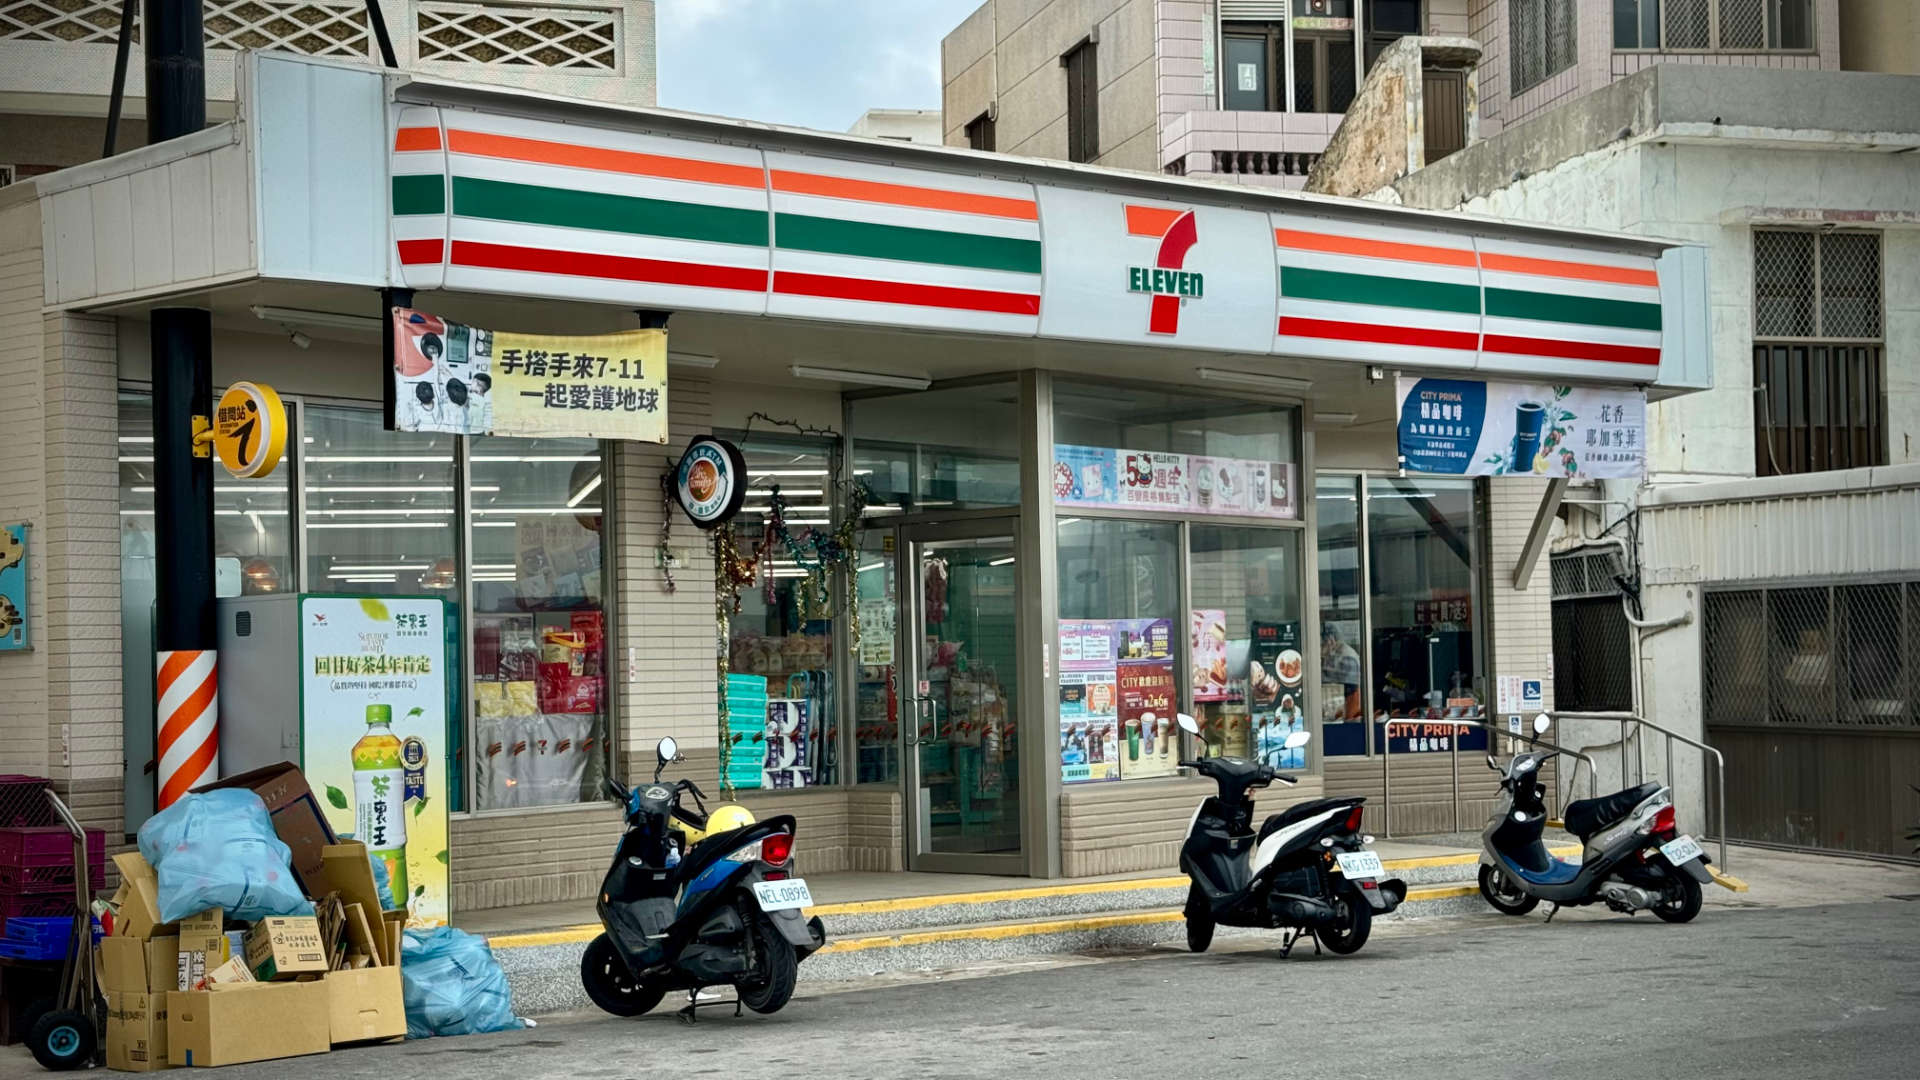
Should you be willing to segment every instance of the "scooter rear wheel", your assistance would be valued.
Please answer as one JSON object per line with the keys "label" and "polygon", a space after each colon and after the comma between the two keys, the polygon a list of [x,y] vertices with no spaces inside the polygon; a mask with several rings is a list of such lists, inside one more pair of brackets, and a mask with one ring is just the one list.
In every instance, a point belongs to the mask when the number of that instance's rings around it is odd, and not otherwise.
{"label": "scooter rear wheel", "polygon": [[1539,900],[1510,882],[1503,871],[1490,865],[1481,865],[1479,873],[1479,889],[1484,899],[1499,912],[1512,916],[1524,916],[1537,907]]}
{"label": "scooter rear wheel", "polygon": [[1371,904],[1356,890],[1350,888],[1345,894],[1337,898],[1336,903],[1344,908],[1344,918],[1332,926],[1320,928],[1316,932],[1319,941],[1331,952],[1341,955],[1356,953],[1370,937],[1372,914]]}
{"label": "scooter rear wheel", "polygon": [[1210,946],[1217,926],[1204,894],[1197,883],[1191,883],[1185,910],[1186,933],[1189,950],[1194,953],[1204,953]]}
{"label": "scooter rear wheel", "polygon": [[767,918],[753,918],[751,931],[759,963],[750,981],[743,980],[736,985],[739,1001],[755,1013],[770,1014],[778,1011],[788,1003],[796,986],[798,959],[793,946]]}
{"label": "scooter rear wheel", "polygon": [[582,983],[589,997],[597,1007],[613,1015],[624,1017],[632,1017],[644,1014],[656,1006],[664,996],[664,990],[640,983],[631,976],[608,935],[603,933],[590,942],[583,955],[581,966]]}
{"label": "scooter rear wheel", "polygon": [[1700,912],[1703,902],[1702,888],[1698,882],[1684,871],[1675,869],[1668,872],[1675,878],[1675,886],[1662,901],[1653,907],[1654,914],[1663,921],[1670,923],[1684,923],[1690,921]]}

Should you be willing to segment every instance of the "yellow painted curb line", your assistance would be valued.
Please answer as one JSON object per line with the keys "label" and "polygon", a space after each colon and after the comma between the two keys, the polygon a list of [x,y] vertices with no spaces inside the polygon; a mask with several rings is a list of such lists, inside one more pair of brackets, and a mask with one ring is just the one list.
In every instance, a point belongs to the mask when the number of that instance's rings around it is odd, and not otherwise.
{"label": "yellow painted curb line", "polygon": [[[947,906],[1143,890],[1181,888],[1188,883],[1185,877],[1156,877],[946,894],[936,894],[820,905],[807,910],[808,915],[826,917],[908,911]],[[598,923],[551,930],[496,935],[486,938],[492,948],[514,948],[586,943],[603,931]],[[1388,873],[1423,868],[1475,865],[1480,857],[1477,853],[1385,860],[1382,865]],[[1408,900],[1445,898],[1476,892],[1475,886],[1461,886],[1453,891],[1436,892],[1433,887],[1411,889]],[[1563,857],[1581,853],[1578,845],[1565,845],[1549,849],[1552,854]],[[1119,913],[1085,918],[1135,918],[1140,913]],[[1123,922],[1101,925],[1131,925]]]}
{"label": "yellow painted curb line", "polygon": [[1715,883],[1733,892],[1742,893],[1749,891],[1749,885],[1742,880],[1731,876],[1709,865],[1707,868]]}

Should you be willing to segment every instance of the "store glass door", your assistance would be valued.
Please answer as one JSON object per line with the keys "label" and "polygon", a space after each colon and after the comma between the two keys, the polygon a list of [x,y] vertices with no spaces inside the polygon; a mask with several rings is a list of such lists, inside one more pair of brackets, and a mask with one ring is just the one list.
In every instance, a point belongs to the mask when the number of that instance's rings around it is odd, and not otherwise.
{"label": "store glass door", "polygon": [[906,768],[905,797],[908,867],[913,870],[1024,875],[1017,716],[1019,664],[1017,624],[1022,576],[1018,563],[1015,519],[998,518],[939,525],[901,526],[897,555],[900,560],[901,644],[908,658],[902,688],[902,758]]}

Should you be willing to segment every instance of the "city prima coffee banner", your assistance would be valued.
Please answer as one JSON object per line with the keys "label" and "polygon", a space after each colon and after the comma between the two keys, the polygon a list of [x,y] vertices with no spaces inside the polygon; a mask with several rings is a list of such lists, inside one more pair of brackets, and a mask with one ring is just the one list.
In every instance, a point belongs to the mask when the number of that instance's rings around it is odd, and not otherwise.
{"label": "city prima coffee banner", "polygon": [[392,309],[394,430],[479,435],[619,439],[660,443],[668,441],[666,330],[635,330],[611,335],[571,336],[519,334],[468,326],[419,311],[397,307]]}
{"label": "city prima coffee banner", "polygon": [[1446,475],[1534,475],[1550,478],[1638,478],[1645,472],[1645,391],[1443,379],[1402,377],[1398,381],[1398,447],[1402,466],[1409,472]]}

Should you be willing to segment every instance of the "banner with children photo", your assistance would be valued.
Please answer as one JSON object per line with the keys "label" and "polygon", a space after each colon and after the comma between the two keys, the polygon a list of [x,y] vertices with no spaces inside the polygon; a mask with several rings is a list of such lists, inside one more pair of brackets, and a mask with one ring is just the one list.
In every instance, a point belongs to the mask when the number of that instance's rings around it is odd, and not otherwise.
{"label": "banner with children photo", "polygon": [[460,434],[621,439],[663,444],[668,440],[666,331],[657,329],[588,336],[518,334],[472,327],[415,309],[391,308],[392,346],[393,430]]}

